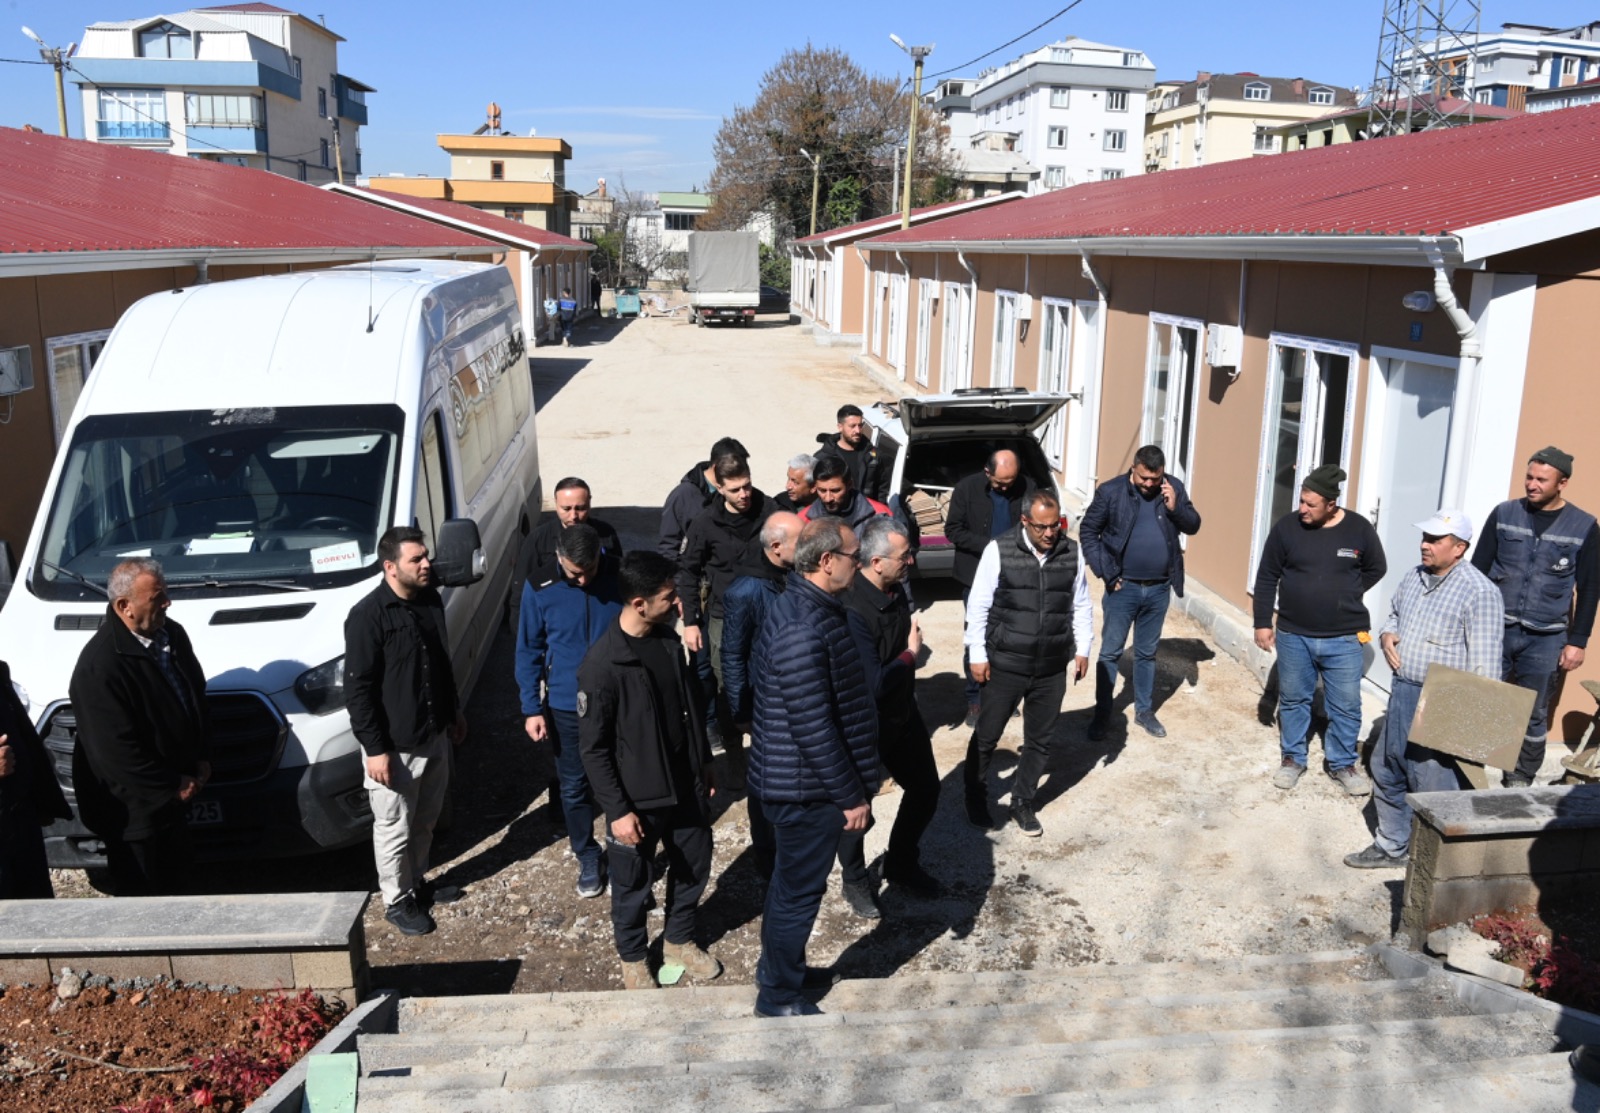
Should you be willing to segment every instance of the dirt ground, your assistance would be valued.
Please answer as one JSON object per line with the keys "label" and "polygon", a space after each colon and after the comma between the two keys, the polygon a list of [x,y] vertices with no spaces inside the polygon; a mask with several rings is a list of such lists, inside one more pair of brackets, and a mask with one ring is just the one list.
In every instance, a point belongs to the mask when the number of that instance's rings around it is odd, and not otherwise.
{"label": "dirt ground", "polygon": [[[1347,798],[1325,775],[1314,743],[1312,772],[1289,794],[1270,786],[1279,755],[1271,705],[1247,670],[1208,646],[1195,625],[1173,611],[1160,650],[1156,707],[1170,734],[1160,741],[1131,726],[1130,693],[1118,694],[1119,722],[1103,743],[1086,740],[1092,685],[1069,688],[1039,806],[1044,837],[1027,840],[1008,825],[985,835],[967,825],[961,805],[960,765],[969,732],[961,727],[960,600],[953,583],[925,582],[916,588],[932,659],[920,673],[919,699],[934,738],[944,789],[937,817],[924,842],[924,864],[948,886],[944,899],[923,903],[888,890],[879,922],[856,919],[838,895],[837,873],[813,935],[809,960],[852,976],[887,976],[899,970],[997,970],[1313,951],[1387,939],[1396,921],[1402,874],[1348,870],[1340,858],[1370,842],[1371,804]],[[674,317],[601,323],[579,328],[577,346],[535,352],[542,471],[548,493],[560,475],[582,474],[594,489],[596,513],[618,527],[627,546],[652,543],[663,496],[719,435],[735,435],[750,449],[757,486],[781,491],[785,460],[812,447],[840,404],[888,396],[849,363],[849,350],[819,347],[800,329],[770,315],[751,328],[697,328]],[[462,901],[436,909],[439,931],[421,939],[400,936],[369,907],[367,935],[375,982],[418,995],[594,989],[620,986],[606,899],[582,900],[552,794],[553,762],[524,736],[511,671],[512,637],[504,632],[469,706],[471,733],[453,784],[454,825],[437,841],[437,874],[467,887]],[[725,962],[727,982],[749,983],[759,948],[760,900],[743,803],[734,801],[716,824],[716,871],[701,912],[703,941]],[[358,851],[320,861],[208,870],[206,885],[216,890],[371,887],[371,863]],[[899,796],[878,797],[868,855],[881,852]],[[1003,802],[1021,719],[1003,740],[998,791]],[[88,895],[81,875],[57,874],[61,895]]]}

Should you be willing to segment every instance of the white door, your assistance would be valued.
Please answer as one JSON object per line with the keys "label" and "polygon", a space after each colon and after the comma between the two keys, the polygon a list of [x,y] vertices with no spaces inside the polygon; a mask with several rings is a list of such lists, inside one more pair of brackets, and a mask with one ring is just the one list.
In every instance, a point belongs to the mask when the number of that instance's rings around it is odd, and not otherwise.
{"label": "white door", "polygon": [[[1376,632],[1384,622],[1400,579],[1419,563],[1420,532],[1414,526],[1438,511],[1443,496],[1457,377],[1455,364],[1427,362],[1413,358],[1375,356],[1370,384],[1359,509],[1373,522],[1385,550],[1388,573],[1367,595],[1366,602],[1372,618],[1376,651]],[[1368,677],[1386,691],[1392,675],[1380,651],[1368,663]]]}
{"label": "white door", "polygon": [[[1042,298],[1040,390],[1053,393],[1066,393],[1070,390],[1069,379],[1072,352],[1070,303],[1062,300]],[[1078,402],[1068,402],[1049,419],[1042,431],[1041,444],[1052,469],[1061,473],[1065,467],[1065,449],[1068,435],[1069,409],[1076,418],[1081,407]]]}
{"label": "white door", "polygon": [[929,368],[930,336],[935,286],[934,280],[924,278],[919,280],[918,291],[917,332],[914,371],[916,383],[922,386],[929,385]]}
{"label": "white door", "polygon": [[888,274],[881,272],[874,274],[874,293],[871,325],[871,351],[874,356],[883,356],[883,327],[887,311]]}
{"label": "white door", "polygon": [[909,281],[904,272],[890,276],[890,289],[888,357],[891,366],[899,372],[899,377],[904,381],[906,362],[906,327]]}
{"label": "white door", "polygon": [[1166,456],[1166,468],[1192,489],[1195,451],[1195,428],[1199,398],[1199,352],[1204,332],[1204,322],[1152,312],[1150,316],[1150,336],[1142,433],[1143,443],[1161,446]]}
{"label": "white door", "polygon": [[941,391],[952,392],[970,386],[970,362],[969,355],[971,302],[968,286],[958,283],[945,283],[940,313],[942,317],[941,341]]}
{"label": "white door", "polygon": [[1092,495],[1095,482],[1095,454],[1097,450],[1097,422],[1101,359],[1100,317],[1101,307],[1099,301],[1078,301],[1075,306],[1075,320],[1071,340],[1072,353],[1070,391],[1078,397],[1066,407],[1066,446],[1065,479],[1068,488],[1087,499]]}
{"label": "white door", "polygon": [[1015,381],[1015,355],[1017,328],[1017,296],[1015,292],[1000,290],[995,294],[995,331],[992,364],[992,386],[997,387],[1011,387]]}

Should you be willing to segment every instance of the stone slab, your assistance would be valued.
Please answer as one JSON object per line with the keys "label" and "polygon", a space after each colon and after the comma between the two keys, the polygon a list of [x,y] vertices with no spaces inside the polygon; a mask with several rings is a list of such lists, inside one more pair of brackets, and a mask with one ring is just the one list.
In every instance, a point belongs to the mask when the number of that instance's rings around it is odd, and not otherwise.
{"label": "stone slab", "polygon": [[15,901],[0,902],[0,957],[36,954],[148,952],[188,952],[211,953],[234,950],[296,951],[349,946],[370,894],[363,892],[330,892],[147,898]]}
{"label": "stone slab", "polygon": [[0,959],[0,984],[8,985],[29,984],[42,986],[52,981],[48,959],[41,957]]}
{"label": "stone slab", "polygon": [[291,984],[297,988],[324,988],[354,986],[356,982],[351,955],[348,950],[298,951],[291,956],[293,975]]}
{"label": "stone slab", "polygon": [[47,959],[53,975],[69,968],[76,972],[103,975],[116,980],[139,978],[172,977],[171,960],[166,954],[97,953],[54,955]]}
{"label": "stone slab", "polygon": [[[295,986],[293,961],[289,953],[246,951],[214,954],[175,954],[171,956],[172,976],[182,981],[236,986],[254,989],[289,988]],[[348,985],[347,980],[331,984],[341,987]]]}
{"label": "stone slab", "polygon": [[1518,789],[1417,793],[1408,796],[1415,815],[1448,838],[1482,835],[1530,834],[1565,829],[1600,829],[1600,784],[1567,786],[1551,785]]}
{"label": "stone slab", "polygon": [[1410,742],[1482,765],[1510,771],[1516,765],[1527,723],[1536,697],[1534,691],[1493,678],[1489,678],[1435,664],[1429,665],[1410,730]]}

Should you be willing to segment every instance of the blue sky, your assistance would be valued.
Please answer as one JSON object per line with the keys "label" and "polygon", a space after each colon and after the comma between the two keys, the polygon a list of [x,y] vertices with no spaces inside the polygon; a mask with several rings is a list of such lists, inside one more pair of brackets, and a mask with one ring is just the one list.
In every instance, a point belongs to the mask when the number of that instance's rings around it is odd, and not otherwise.
{"label": "blue sky", "polygon": [[[1066,0],[990,5],[964,0],[862,3],[815,0],[801,6],[707,0],[683,7],[570,2],[468,7],[411,0],[318,0],[301,10],[348,39],[340,48],[340,70],[377,88],[367,99],[371,123],[362,131],[365,171],[443,174],[447,160],[434,141],[438,132],[469,132],[483,122],[485,105],[498,102],[508,131],[565,137],[574,150],[567,187],[587,192],[599,176],[635,190],[688,189],[705,182],[712,172],[712,139],[724,115],[754,99],[762,75],[787,49],[807,42],[846,50],[868,72],[909,77],[909,60],[887,38],[892,31],[909,43],[935,43],[929,74],[959,65],[1017,36],[1063,7]],[[1083,0],[1073,11],[984,62],[957,71],[963,76],[1069,34],[1142,50],[1157,64],[1159,77],[1190,78],[1200,69],[1298,76],[1346,85],[1370,83],[1383,2],[1362,0],[1295,10],[1278,0],[1207,4],[1169,0]],[[0,0],[0,58],[31,59],[38,55],[19,27],[26,23],[49,42],[66,46],[94,21],[132,18],[183,9],[176,3],[140,5],[138,0]],[[46,66],[0,64],[0,125],[55,129],[54,79]],[[1483,26],[1490,30],[1508,19],[1559,27],[1600,19],[1600,3],[1552,2],[1505,3],[1485,0]],[[83,136],[75,87],[68,85],[71,134]]]}

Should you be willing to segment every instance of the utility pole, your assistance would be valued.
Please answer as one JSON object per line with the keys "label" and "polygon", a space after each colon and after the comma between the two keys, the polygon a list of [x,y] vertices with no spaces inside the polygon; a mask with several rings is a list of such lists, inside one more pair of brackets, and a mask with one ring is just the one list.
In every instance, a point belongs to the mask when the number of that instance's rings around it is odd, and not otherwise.
{"label": "utility pole", "polygon": [[54,68],[57,100],[59,134],[63,137],[69,136],[64,83],[64,72],[69,60],[75,53],[77,46],[75,42],[65,49],[50,46],[27,26],[20,28],[24,34],[38,45],[41,59]]}
{"label": "utility pole", "polygon": [[339,184],[343,184],[341,137],[339,122],[337,115],[332,121],[333,138],[337,180]]}
{"label": "utility pole", "polygon": [[893,171],[891,196],[898,198],[901,193],[900,160],[903,148],[897,145],[892,151],[893,165]]}
{"label": "utility pole", "polygon": [[908,141],[906,153],[902,203],[902,230],[909,227],[913,170],[921,92],[924,59],[934,50],[934,43],[923,46],[908,46],[897,36],[891,33],[890,38],[897,46],[910,55],[914,63],[914,93],[911,106]]}
{"label": "utility pole", "polygon": [[813,186],[811,199],[810,220],[810,230],[809,235],[815,235],[817,228],[817,218],[820,177],[820,158],[811,155],[802,147],[799,152],[813,164]]}

